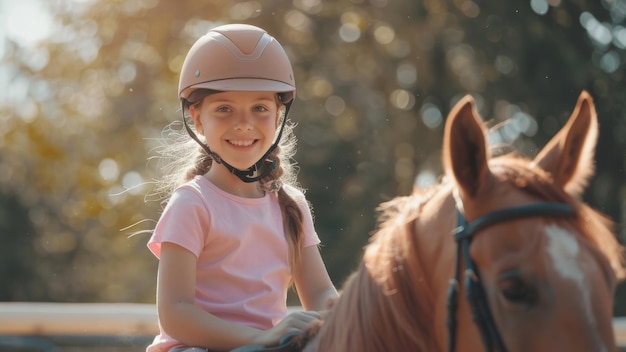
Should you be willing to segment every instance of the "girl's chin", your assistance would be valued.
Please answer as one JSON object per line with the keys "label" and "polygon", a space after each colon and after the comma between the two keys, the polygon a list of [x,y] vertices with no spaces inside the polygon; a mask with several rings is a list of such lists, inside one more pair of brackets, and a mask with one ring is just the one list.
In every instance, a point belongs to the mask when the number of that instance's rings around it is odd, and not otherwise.
{"label": "girl's chin", "polygon": [[227,163],[236,169],[241,170],[247,170],[252,167],[255,165],[253,164],[257,161],[242,162],[225,160]]}
{"label": "girl's chin", "polygon": [[248,157],[238,158],[233,158],[227,155],[224,157],[223,155],[223,160],[230,165],[235,168],[239,170],[247,170],[252,167],[253,167],[256,162],[264,155],[260,154],[253,156],[251,152],[250,155],[245,155]]}

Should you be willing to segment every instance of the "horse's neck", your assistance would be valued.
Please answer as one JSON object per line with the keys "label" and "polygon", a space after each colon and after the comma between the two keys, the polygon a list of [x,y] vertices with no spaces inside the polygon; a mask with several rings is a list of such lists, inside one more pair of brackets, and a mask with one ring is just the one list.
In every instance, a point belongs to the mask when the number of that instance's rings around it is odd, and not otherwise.
{"label": "horse's neck", "polygon": [[435,337],[439,346],[444,349],[447,332],[445,331],[447,313],[446,306],[447,291],[449,286],[449,280],[453,277],[456,252],[456,243],[453,236],[453,231],[456,226],[457,214],[456,202],[453,196],[451,187],[443,185],[441,190],[430,199],[423,207],[419,217],[415,220],[415,231],[420,262],[424,264],[423,273],[428,284],[433,308],[431,312],[432,316],[427,318],[432,321],[435,331]]}
{"label": "horse's neck", "polygon": [[445,187],[426,202],[422,208],[419,216],[415,222],[415,230],[418,250],[419,254],[429,266],[427,273],[432,273],[433,277],[429,281],[435,283],[443,276],[448,276],[451,274],[446,267],[446,263],[452,262],[455,254],[456,244],[453,237],[453,231],[456,226],[456,204],[450,188]]}

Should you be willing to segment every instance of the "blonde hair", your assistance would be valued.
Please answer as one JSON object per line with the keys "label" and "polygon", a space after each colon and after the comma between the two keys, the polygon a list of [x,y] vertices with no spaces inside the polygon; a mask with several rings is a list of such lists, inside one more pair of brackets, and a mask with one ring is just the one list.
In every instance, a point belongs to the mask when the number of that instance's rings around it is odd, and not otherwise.
{"label": "blonde hair", "polygon": [[[165,127],[159,140],[160,144],[155,150],[158,161],[157,169],[161,171],[161,176],[155,181],[155,188],[152,198],[159,200],[164,208],[175,189],[197,176],[206,174],[213,165],[213,158],[195,141],[189,135],[182,121],[175,121]],[[276,166],[270,173],[258,181],[261,187],[274,181],[278,181],[304,192],[297,181],[297,170],[293,162],[297,141],[293,130],[295,126],[285,115],[286,106],[281,104],[279,99],[277,99],[281,112],[281,118],[286,120],[280,141],[268,158],[273,161]],[[300,261],[303,238],[303,215],[297,203],[281,186],[277,193],[279,203],[283,217],[285,234],[289,245],[289,260],[292,276]],[[183,105],[183,115],[190,105],[200,104],[204,97],[212,92],[207,90],[204,95],[196,98],[194,103],[189,104],[188,102]],[[193,125],[190,125],[191,130],[198,135]]]}

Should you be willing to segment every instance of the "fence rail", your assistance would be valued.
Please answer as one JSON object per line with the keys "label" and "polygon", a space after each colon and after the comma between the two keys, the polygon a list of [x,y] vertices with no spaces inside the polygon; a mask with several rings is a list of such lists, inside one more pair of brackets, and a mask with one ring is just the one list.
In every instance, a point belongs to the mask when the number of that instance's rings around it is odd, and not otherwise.
{"label": "fence rail", "polygon": [[71,335],[86,336],[147,335],[155,336],[158,332],[156,306],[149,304],[117,303],[18,303],[0,303],[0,335]]}
{"label": "fence rail", "polygon": [[[90,351],[144,351],[145,346],[158,331],[156,307],[150,304],[120,303],[66,303],[0,302],[0,351],[79,351],[90,345]],[[626,317],[615,317],[613,323],[618,346],[626,347]],[[297,306],[290,308],[297,311]]]}

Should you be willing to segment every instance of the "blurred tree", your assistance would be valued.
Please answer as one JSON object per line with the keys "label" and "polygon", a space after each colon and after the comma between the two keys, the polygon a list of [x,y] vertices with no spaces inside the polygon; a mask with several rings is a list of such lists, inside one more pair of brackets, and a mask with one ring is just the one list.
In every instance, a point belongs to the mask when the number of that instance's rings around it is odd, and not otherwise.
{"label": "blurred tree", "polygon": [[[38,254],[31,244],[35,232],[28,218],[28,209],[25,209],[15,197],[7,194],[0,198],[0,242],[6,244],[0,247],[0,277],[3,283],[3,289],[0,293],[0,300],[5,301],[18,300],[25,297],[33,299],[46,299],[42,295],[45,291],[45,277],[39,275],[37,268],[37,260]],[[21,234],[14,238],[13,234]]]}
{"label": "blurred tree", "polygon": [[[624,157],[626,128],[623,76],[626,71],[625,0],[586,1],[536,0],[526,3],[449,0],[402,1],[372,0],[215,1],[93,0],[49,2],[56,24],[49,37],[33,48],[8,41],[3,63],[11,77],[11,89],[22,94],[0,104],[4,124],[0,132],[0,186],[3,208],[3,244],[10,253],[27,253],[35,257],[33,266],[23,264],[24,271],[0,271],[2,282],[30,281],[19,288],[0,286],[0,298],[30,300],[75,301],[153,301],[157,260],[144,247],[149,235],[131,233],[150,230],[159,214],[159,203],[143,201],[157,172],[153,163],[146,164],[165,124],[180,118],[176,92],[179,68],[190,45],[212,26],[230,22],[246,22],[264,27],[286,47],[295,67],[298,92],[291,118],[297,122],[299,177],[314,208],[317,229],[324,244],[323,253],[333,279],[339,285],[355,267],[370,232],[375,228],[376,205],[395,196],[409,193],[414,186],[433,184],[441,173],[439,158],[443,124],[450,105],[467,92],[477,97],[482,114],[495,122],[509,121],[491,135],[493,142],[511,144],[530,156],[548,140],[567,118],[581,89],[588,89],[596,99],[602,129],[597,158],[597,174],[584,198],[620,223],[625,223]],[[620,287],[615,313],[626,316],[626,292]],[[21,257],[9,256],[13,261],[22,262]]]}

